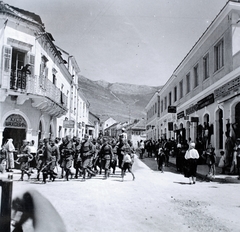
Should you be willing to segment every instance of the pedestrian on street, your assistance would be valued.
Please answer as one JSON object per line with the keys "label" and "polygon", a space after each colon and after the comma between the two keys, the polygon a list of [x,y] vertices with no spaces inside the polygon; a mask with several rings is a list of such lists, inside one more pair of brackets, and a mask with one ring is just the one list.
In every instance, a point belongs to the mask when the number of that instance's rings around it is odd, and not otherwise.
{"label": "pedestrian on street", "polygon": [[81,177],[82,173],[82,164],[81,151],[80,153],[81,149],[81,143],[80,138],[77,138],[77,141],[75,146],[74,161],[74,167],[76,171],[75,172],[75,178],[77,179],[80,174]]}
{"label": "pedestrian on street", "polygon": [[26,174],[28,175],[28,179],[30,179],[31,173],[29,171],[29,163],[33,158],[33,157],[30,152],[30,150],[28,146],[29,142],[27,140],[23,140],[23,144],[20,148],[18,156],[18,161],[16,161],[20,163],[21,176],[19,180],[22,181],[23,181],[24,174]]}
{"label": "pedestrian on street", "polygon": [[157,160],[158,170],[162,172],[162,173],[164,172],[165,160],[165,154],[162,148],[159,148],[158,155],[157,153],[157,158],[156,158]]}
{"label": "pedestrian on street", "polygon": [[93,156],[95,152],[94,147],[87,134],[85,134],[84,139],[82,142],[81,147],[81,154],[83,165],[83,180],[87,179],[86,178],[86,174],[88,173],[89,177],[97,175],[95,173],[92,169],[92,156]]}
{"label": "pedestrian on street", "polygon": [[42,139],[40,139],[39,142],[37,151],[36,155],[35,159],[36,157],[36,161],[37,177],[38,182],[40,180],[39,176],[40,178],[40,172],[43,166],[44,160],[43,154],[44,148],[44,144]]}
{"label": "pedestrian on street", "polygon": [[144,157],[145,147],[145,145],[142,139],[140,142],[140,147],[139,145],[140,151],[140,159],[143,159]]}
{"label": "pedestrian on street", "polygon": [[221,174],[225,174],[225,155],[224,151],[220,151],[221,158],[220,158],[219,162],[218,167],[222,168]]}
{"label": "pedestrian on street", "polygon": [[186,164],[185,177],[188,177],[189,179],[189,184],[195,184],[196,182],[197,163],[197,162],[199,158],[199,154],[197,150],[195,148],[195,143],[193,142],[192,141],[189,145],[189,149],[187,151],[185,155]]}
{"label": "pedestrian on street", "polygon": [[7,160],[6,167],[6,171],[9,172],[13,172],[13,170],[11,170],[15,167],[14,162],[14,156],[13,152],[15,151],[15,148],[13,144],[13,139],[11,138],[9,138],[6,143],[5,147],[7,152],[7,157],[6,162]]}
{"label": "pedestrian on street", "polygon": [[122,181],[124,181],[124,177],[127,170],[128,170],[128,172],[132,174],[133,180],[135,180],[135,177],[132,171],[132,167],[134,160],[134,155],[129,145],[125,140],[124,142],[124,146],[122,148],[123,157],[122,168]]}
{"label": "pedestrian on street", "polygon": [[113,155],[112,146],[108,143],[108,139],[107,138],[103,138],[103,144],[100,151],[99,150],[99,155],[103,162],[103,169],[105,170],[105,174],[104,176],[106,180],[109,176],[110,174],[110,166]]}
{"label": "pedestrian on street", "polygon": [[65,136],[65,137],[62,144],[61,144],[59,148],[61,156],[61,167],[65,172],[67,182],[69,180],[69,176],[70,174],[72,179],[73,173],[72,174],[71,169],[73,161],[73,155],[75,151],[75,147],[71,140],[70,140],[69,136]]}
{"label": "pedestrian on street", "polygon": [[6,165],[7,151],[5,147],[5,144],[4,144],[1,149],[0,152],[0,171],[1,173],[5,173],[6,169]]}
{"label": "pedestrian on street", "polygon": [[56,146],[55,141],[52,139],[50,139],[51,153],[51,162],[49,168],[50,180],[54,181],[58,174],[55,172],[54,171],[57,166],[58,162],[60,158],[60,154],[58,146]]}
{"label": "pedestrian on street", "polygon": [[215,178],[216,166],[215,168],[216,158],[215,149],[212,145],[211,143],[210,143],[207,148],[206,153],[206,164],[208,165],[209,169],[208,174],[207,176],[214,179]]}

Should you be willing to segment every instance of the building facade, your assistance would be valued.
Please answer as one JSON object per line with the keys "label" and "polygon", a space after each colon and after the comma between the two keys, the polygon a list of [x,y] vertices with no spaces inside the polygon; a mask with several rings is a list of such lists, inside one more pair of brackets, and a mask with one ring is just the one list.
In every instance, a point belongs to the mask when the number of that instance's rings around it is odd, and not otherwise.
{"label": "building facade", "polygon": [[2,2],[0,2],[0,39],[1,43],[0,56],[1,58],[0,67],[0,138],[2,145],[9,138],[13,138],[14,144],[16,148],[20,147],[23,139],[34,140],[37,146],[38,139],[56,137],[62,137],[66,135],[83,135],[85,132],[85,125],[78,126],[80,122],[84,124],[88,122],[88,111],[89,105],[83,100],[79,94],[78,81],[79,69],[74,58],[67,55],[67,60],[61,50],[54,45],[52,35],[46,31],[40,17],[33,13],[16,8]]}
{"label": "building facade", "polygon": [[146,138],[148,139],[152,139],[156,140],[160,135],[160,129],[158,125],[158,121],[160,116],[160,90],[156,91],[148,103],[145,108],[146,114]]}
{"label": "building facade", "polygon": [[226,133],[228,133],[235,139],[240,138],[240,65],[240,3],[236,1],[229,1],[206,30],[176,69],[159,93],[160,99],[160,116],[158,120],[158,124],[160,128],[160,137],[169,138],[173,137],[179,140],[193,140],[202,139],[205,147],[210,143],[212,143],[218,155],[220,150],[225,149]]}

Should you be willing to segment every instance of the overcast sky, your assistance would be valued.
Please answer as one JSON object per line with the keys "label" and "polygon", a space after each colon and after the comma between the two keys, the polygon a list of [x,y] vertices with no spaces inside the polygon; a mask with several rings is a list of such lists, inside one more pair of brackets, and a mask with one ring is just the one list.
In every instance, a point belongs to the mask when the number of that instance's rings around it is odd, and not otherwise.
{"label": "overcast sky", "polygon": [[168,79],[176,68],[216,16],[225,5],[228,0],[6,0],[3,2],[39,15],[45,25],[47,31],[51,33],[55,40],[55,44],[75,57],[81,70],[82,75],[92,80],[104,80],[112,83],[117,82],[145,85],[157,86],[165,84]]}

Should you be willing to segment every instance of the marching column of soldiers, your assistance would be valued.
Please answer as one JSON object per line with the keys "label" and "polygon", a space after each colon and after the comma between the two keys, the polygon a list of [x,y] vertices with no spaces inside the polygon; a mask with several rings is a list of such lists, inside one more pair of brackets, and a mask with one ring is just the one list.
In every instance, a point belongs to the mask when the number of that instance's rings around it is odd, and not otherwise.
{"label": "marching column of soldiers", "polygon": [[132,167],[134,160],[134,155],[135,151],[130,141],[127,141],[125,137],[120,135],[118,139],[111,139],[104,137],[100,137],[97,139],[92,139],[87,135],[85,135],[82,141],[75,136],[71,139],[68,135],[61,139],[60,138],[52,139],[44,139],[39,141],[39,145],[35,156],[33,157],[28,151],[26,143],[25,142],[22,151],[24,154],[25,150],[27,154],[23,160],[19,154],[18,162],[21,166],[22,174],[20,179],[22,182],[24,173],[28,175],[29,179],[31,175],[30,170],[30,164],[33,158],[36,160],[36,167],[37,173],[36,180],[41,181],[45,184],[50,181],[53,182],[57,178],[64,178],[68,181],[73,178],[77,179],[81,177],[83,181],[99,174],[101,175],[103,170],[104,179],[109,179],[111,172],[114,176],[117,166],[120,168],[121,172],[120,176],[123,182],[127,169],[132,175],[134,181],[135,177],[132,171]]}

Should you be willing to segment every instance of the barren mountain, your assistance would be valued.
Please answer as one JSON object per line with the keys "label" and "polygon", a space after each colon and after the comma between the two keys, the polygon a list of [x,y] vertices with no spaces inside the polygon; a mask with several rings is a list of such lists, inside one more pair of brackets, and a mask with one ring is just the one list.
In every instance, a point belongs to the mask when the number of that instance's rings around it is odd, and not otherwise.
{"label": "barren mountain", "polygon": [[83,76],[79,77],[79,86],[86,98],[90,104],[90,111],[101,118],[108,116],[113,118],[116,120],[121,122],[131,120],[144,118],[145,114],[144,109],[147,104],[153,95],[160,87],[154,87],[142,85],[135,85],[123,83],[109,83],[105,81],[93,81]]}

